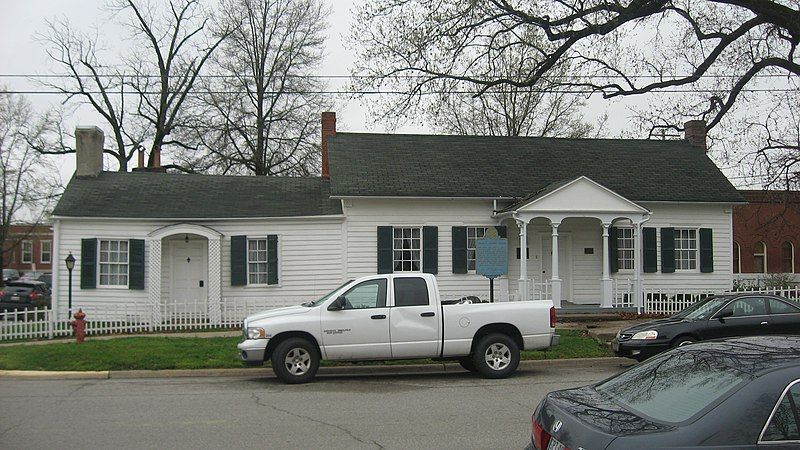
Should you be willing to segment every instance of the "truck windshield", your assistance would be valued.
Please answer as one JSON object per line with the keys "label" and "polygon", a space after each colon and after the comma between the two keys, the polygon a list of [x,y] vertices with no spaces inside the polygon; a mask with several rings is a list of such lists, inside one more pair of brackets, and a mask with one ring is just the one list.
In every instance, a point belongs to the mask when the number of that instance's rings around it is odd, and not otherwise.
{"label": "truck windshield", "polygon": [[317,306],[332,296],[336,292],[340,289],[354,281],[352,280],[348,280],[340,286],[329,292],[318,300],[303,303],[300,305],[307,307],[313,307]]}

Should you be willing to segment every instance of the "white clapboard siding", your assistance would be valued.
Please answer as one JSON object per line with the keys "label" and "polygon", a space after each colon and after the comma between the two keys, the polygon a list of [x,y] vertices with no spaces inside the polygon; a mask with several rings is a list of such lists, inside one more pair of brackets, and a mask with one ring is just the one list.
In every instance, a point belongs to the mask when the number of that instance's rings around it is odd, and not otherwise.
{"label": "white clapboard siding", "polygon": [[[263,298],[276,306],[283,305],[290,299],[294,304],[319,297],[341,284],[345,275],[342,261],[343,249],[341,217],[321,219],[278,219],[215,221],[198,221],[194,223],[209,227],[223,234],[221,253],[222,298]],[[150,260],[149,245],[145,244],[145,290],[100,287],[84,290],[80,289],[81,238],[113,239],[146,239],[151,232],[176,222],[146,220],[78,220],[61,218],[59,225],[59,255],[67,255],[70,251],[77,259],[73,277],[73,306],[78,307],[99,307],[128,303],[147,305],[148,300]],[[252,237],[265,237],[270,234],[279,235],[279,284],[272,286],[230,286],[230,237],[236,235],[246,235]],[[170,298],[169,265],[169,244],[166,238],[162,243],[162,303],[168,303]],[[67,306],[67,271],[61,265],[55,269],[59,288],[53,303],[63,308]]]}
{"label": "white clapboard siding", "polygon": [[[482,276],[474,274],[452,274],[452,226],[495,226],[501,224],[492,217],[492,200],[460,199],[349,199],[345,202],[347,253],[347,275],[351,278],[375,274],[377,269],[377,226],[438,226],[438,271],[437,278],[442,294],[445,298],[452,298],[468,295],[476,295],[482,298],[489,298],[489,280]],[[508,299],[508,282],[505,276],[495,280],[495,295],[497,299]]]}

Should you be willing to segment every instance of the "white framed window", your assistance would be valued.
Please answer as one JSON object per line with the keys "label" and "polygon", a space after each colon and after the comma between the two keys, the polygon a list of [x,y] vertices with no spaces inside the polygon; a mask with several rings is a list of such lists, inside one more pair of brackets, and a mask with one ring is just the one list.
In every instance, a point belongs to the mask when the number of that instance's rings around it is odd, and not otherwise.
{"label": "white framed window", "polygon": [[257,238],[253,239],[248,239],[247,265],[248,269],[248,284],[253,285],[268,284],[268,267],[267,242],[267,238]]}
{"label": "white framed window", "polygon": [[754,261],[754,273],[766,273],[767,261],[766,245],[763,241],[759,241],[754,244],[754,251],[753,255]]}
{"label": "white framed window", "polygon": [[22,242],[21,247],[22,247],[21,252],[22,259],[21,260],[22,263],[33,263],[33,246],[32,241],[26,240]]}
{"label": "white framed window", "polygon": [[40,262],[44,264],[50,264],[52,256],[52,242],[48,240],[40,241]]}
{"label": "white framed window", "polygon": [[485,237],[488,229],[488,227],[467,227],[467,269],[470,271],[476,271],[476,253],[477,245],[476,241]]}
{"label": "white framed window", "polygon": [[621,270],[630,270],[634,269],[634,229],[627,227],[619,227],[617,230],[617,247],[618,269]]}
{"label": "white framed window", "polygon": [[697,270],[698,248],[697,229],[681,229],[677,228],[674,230],[675,270]]}
{"label": "white framed window", "polygon": [[782,271],[785,273],[794,273],[794,247],[791,241],[785,241],[782,245]]}
{"label": "white framed window", "polygon": [[100,286],[128,286],[129,240],[99,240],[99,259],[98,257],[99,283]]}
{"label": "white framed window", "polygon": [[413,272],[421,270],[421,252],[422,248],[421,227],[393,227],[393,270],[396,272]]}

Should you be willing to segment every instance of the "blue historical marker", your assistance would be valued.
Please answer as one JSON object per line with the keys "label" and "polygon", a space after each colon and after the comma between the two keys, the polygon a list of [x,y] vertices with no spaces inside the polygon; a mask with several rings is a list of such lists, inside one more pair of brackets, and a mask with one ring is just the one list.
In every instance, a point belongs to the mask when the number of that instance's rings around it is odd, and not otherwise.
{"label": "blue historical marker", "polygon": [[493,279],[508,273],[508,260],[507,239],[488,236],[490,237],[476,240],[476,273],[484,276],[490,279],[490,301],[493,302],[494,298],[494,290]]}

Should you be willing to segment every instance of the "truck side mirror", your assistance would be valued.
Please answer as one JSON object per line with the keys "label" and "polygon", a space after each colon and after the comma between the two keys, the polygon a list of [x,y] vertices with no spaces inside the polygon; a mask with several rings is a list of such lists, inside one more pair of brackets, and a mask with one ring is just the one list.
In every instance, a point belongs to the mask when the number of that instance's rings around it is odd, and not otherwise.
{"label": "truck side mirror", "polygon": [[329,310],[327,311],[338,311],[343,309],[346,304],[346,299],[343,295],[341,296],[340,296],[332,302],[330,304],[327,309]]}

